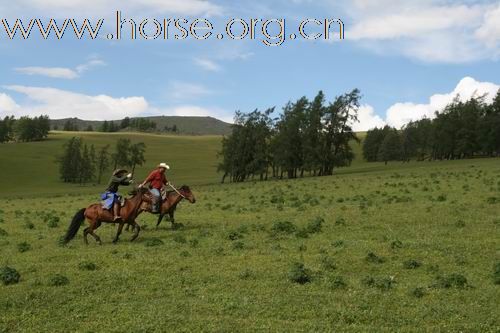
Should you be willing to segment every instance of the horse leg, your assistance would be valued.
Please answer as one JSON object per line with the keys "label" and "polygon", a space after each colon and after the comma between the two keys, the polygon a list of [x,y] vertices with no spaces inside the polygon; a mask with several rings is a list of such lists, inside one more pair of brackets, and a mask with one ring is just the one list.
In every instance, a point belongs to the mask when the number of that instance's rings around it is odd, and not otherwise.
{"label": "horse leg", "polygon": [[131,239],[131,242],[133,242],[139,235],[141,228],[137,222],[135,220],[133,223],[134,228],[132,229],[135,231],[134,234]]}
{"label": "horse leg", "polygon": [[176,227],[175,226],[174,212],[170,212],[169,215],[170,221],[172,225],[172,228]]}
{"label": "horse leg", "polygon": [[99,245],[102,245],[102,242],[99,236],[94,233],[96,232],[94,232],[101,224],[101,222],[97,221],[92,221],[91,224],[90,229],[89,227],[88,234],[89,232],[91,236],[93,236],[96,241]]}
{"label": "horse leg", "polygon": [[159,226],[162,221],[162,220],[164,216],[164,214],[160,214],[157,221],[156,229],[158,229]]}
{"label": "horse leg", "polygon": [[88,227],[84,229],[83,233],[84,239],[84,243],[87,245],[89,245],[87,236],[88,236],[89,231],[90,233],[89,229],[90,231],[90,227]]}
{"label": "horse leg", "polygon": [[117,233],[113,241],[114,245],[115,244],[118,242],[120,234],[122,233],[122,230],[124,226],[124,222],[120,222],[118,228]]}
{"label": "horse leg", "polygon": [[131,231],[129,230],[130,228],[130,224],[128,223],[125,228],[125,231],[127,232]]}

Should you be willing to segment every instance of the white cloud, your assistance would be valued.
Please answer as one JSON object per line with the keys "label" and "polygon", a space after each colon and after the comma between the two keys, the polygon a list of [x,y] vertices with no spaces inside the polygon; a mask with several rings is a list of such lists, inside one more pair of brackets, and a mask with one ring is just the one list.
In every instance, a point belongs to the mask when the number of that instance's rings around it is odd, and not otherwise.
{"label": "white cloud", "polygon": [[218,64],[211,60],[204,58],[195,58],[194,60],[195,64],[207,71],[217,72],[221,70],[220,66]]}
{"label": "white cloud", "polygon": [[493,48],[498,48],[500,41],[500,4],[497,7],[486,12],[484,16],[484,21],[480,28],[477,29],[475,33],[476,37],[484,41],[488,47]]}
{"label": "white cloud", "polygon": [[458,84],[452,92],[444,94],[436,94],[430,97],[429,102],[425,104],[417,104],[409,102],[403,103],[396,103],[387,110],[386,119],[387,124],[399,128],[407,123],[411,121],[418,120],[424,117],[433,118],[436,111],[442,111],[448,104],[452,102],[454,98],[458,96],[461,101],[466,101],[473,97],[478,97],[487,94],[485,102],[491,103],[500,88],[500,85],[488,82],[480,82],[470,77],[464,77]]}
{"label": "white cloud", "polygon": [[68,68],[54,67],[38,67],[34,66],[32,67],[28,67],[14,68],[17,72],[28,75],[38,75],[53,78],[70,79],[74,79],[78,77],[78,73],[73,70]]}
{"label": "white cloud", "polygon": [[0,4],[0,11],[4,14],[25,14],[27,7],[30,11],[29,15],[56,18],[93,18],[97,17],[101,18],[114,17],[116,10],[121,10],[124,18],[128,18],[166,14],[192,16],[212,16],[221,15],[223,8],[209,1],[203,0],[131,0],[127,1],[115,0],[104,1],[100,0],[18,0],[15,2]]}
{"label": "white cloud", "polygon": [[67,79],[74,79],[80,77],[80,75],[94,67],[106,65],[103,61],[98,59],[92,59],[86,63],[79,65],[74,69],[59,67],[41,67],[37,66],[23,67],[15,68],[15,71],[27,75],[35,75],[44,76],[52,78]]}
{"label": "white cloud", "polygon": [[212,94],[213,92],[202,85],[176,81],[174,81],[169,84],[168,89],[168,97],[176,101],[191,100],[200,98]]}
{"label": "white cloud", "polygon": [[52,88],[33,87],[12,85],[2,87],[6,89],[24,95],[27,101],[19,106],[8,94],[0,93],[0,116],[13,115],[17,117],[22,116],[37,116],[43,114],[53,119],[59,119],[73,117],[89,120],[108,120],[121,119],[127,116],[132,117],[162,115],[191,116],[210,116],[232,123],[232,115],[222,109],[214,107],[204,107],[193,105],[183,105],[167,108],[158,108],[150,106],[145,97],[113,97],[105,95],[99,95],[93,96]]}
{"label": "white cloud", "polygon": [[26,115],[33,116],[43,114],[49,115],[53,119],[72,117],[77,117],[91,120],[114,119],[120,119],[126,116],[138,116],[148,110],[148,102],[142,97],[126,97],[116,98],[105,95],[92,96],[53,88],[46,88],[22,86],[4,86],[5,89],[25,95],[29,101],[26,105],[22,105],[14,110],[16,116]]}
{"label": "white cloud", "polygon": [[381,127],[385,126],[385,122],[381,117],[376,114],[373,107],[369,105],[362,105],[358,110],[358,118],[359,122],[353,123],[352,126],[353,130],[357,132],[364,131],[377,127]]}
{"label": "white cloud", "polygon": [[20,108],[19,106],[9,95],[2,93],[0,93],[0,116],[6,116],[18,112],[16,111]]}
{"label": "white cloud", "polygon": [[366,0],[342,1],[342,8],[352,23],[346,25],[346,39],[375,52],[383,54],[401,54],[407,57],[427,62],[461,63],[487,59],[496,59],[500,54],[500,6],[482,2],[460,1],[424,0],[420,1],[400,0],[384,0],[378,1]]}

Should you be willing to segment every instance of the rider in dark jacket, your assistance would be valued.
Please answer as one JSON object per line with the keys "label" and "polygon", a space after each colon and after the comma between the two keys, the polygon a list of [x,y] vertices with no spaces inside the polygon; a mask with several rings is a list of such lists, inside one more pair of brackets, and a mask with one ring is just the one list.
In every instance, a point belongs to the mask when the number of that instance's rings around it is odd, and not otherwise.
{"label": "rider in dark jacket", "polygon": [[114,221],[121,220],[120,211],[120,206],[121,196],[117,193],[120,185],[129,185],[133,182],[131,178],[132,178],[132,174],[128,173],[128,171],[124,169],[117,169],[112,175],[108,184],[106,191],[102,196],[104,203],[105,208],[109,209],[113,208]]}

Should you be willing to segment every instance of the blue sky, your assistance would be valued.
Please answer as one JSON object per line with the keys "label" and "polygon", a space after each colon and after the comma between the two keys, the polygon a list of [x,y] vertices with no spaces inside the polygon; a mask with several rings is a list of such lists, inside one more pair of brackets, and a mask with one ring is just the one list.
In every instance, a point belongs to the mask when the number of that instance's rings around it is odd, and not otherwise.
{"label": "blue sky", "polygon": [[[32,17],[47,21],[52,17],[62,23],[65,18],[104,20],[98,39],[77,40],[69,29],[60,41],[53,35],[44,41],[35,27],[29,40],[22,40],[19,35],[11,41],[0,23],[0,116],[49,114],[52,118],[75,117],[86,119],[118,119],[127,116],[159,115],[208,115],[229,121],[235,110],[250,111],[256,108],[281,107],[288,101],[305,96],[312,98],[321,89],[329,99],[358,87],[363,95],[360,122],[355,129],[363,130],[386,123],[399,127],[410,120],[431,115],[458,94],[465,99],[475,94],[488,93],[491,99],[500,86],[500,5],[498,1],[380,0],[335,1],[331,0],[257,1],[240,2],[211,0],[157,0],[107,1],[19,0],[14,4],[0,3],[0,17],[12,24],[19,17],[27,24]],[[197,18],[205,18],[213,23],[215,32],[221,32],[230,18],[286,19],[287,35],[298,30],[299,22],[304,19],[341,18],[345,24],[345,40],[286,40],[281,46],[269,47],[262,43],[263,36],[258,33],[255,40],[208,39],[164,40],[129,40],[125,27],[120,41],[106,39],[106,33],[114,32],[115,10],[121,10],[123,18],[134,18],[138,24],[144,19],[185,18],[191,21]]]}

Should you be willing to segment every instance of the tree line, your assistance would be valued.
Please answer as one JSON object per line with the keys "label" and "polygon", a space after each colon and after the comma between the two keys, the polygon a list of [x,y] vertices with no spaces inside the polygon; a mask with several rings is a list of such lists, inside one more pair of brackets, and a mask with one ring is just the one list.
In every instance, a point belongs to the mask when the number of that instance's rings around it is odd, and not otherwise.
{"label": "tree line", "polygon": [[357,121],[357,114],[361,96],[358,88],[352,91],[338,97],[332,102],[326,103],[324,94],[321,90],[311,102],[305,96],[294,102],[288,102],[283,108],[282,114],[277,118],[272,118],[275,109],[271,108],[263,112],[258,110],[248,113],[236,112],[231,135],[223,138],[222,143],[222,149],[219,154],[221,161],[217,169],[224,174],[222,181],[228,178],[233,182],[241,182],[253,177],[258,176],[260,180],[266,180],[270,176],[276,178],[293,178],[302,177],[306,173],[315,176],[333,175],[334,168],[349,166],[355,156],[349,142],[359,140],[350,126]]}
{"label": "tree line", "polygon": [[50,120],[48,116],[43,115],[33,118],[26,116],[16,119],[12,116],[7,116],[2,120],[0,117],[0,143],[11,142],[25,142],[40,141],[47,138],[50,128]]}
{"label": "tree line", "polygon": [[97,152],[94,144],[88,145],[79,137],[73,137],[63,146],[63,153],[58,159],[60,177],[63,182],[72,183],[85,184],[91,182],[101,183],[104,174],[112,167],[116,169],[119,167],[129,168],[134,174],[136,166],[142,166],[146,161],[145,157],[146,145],[142,142],[133,144],[129,139],[122,138],[117,140],[114,151],[110,153],[110,145],[102,146]]}
{"label": "tree line", "polygon": [[491,104],[485,102],[485,96],[475,97],[465,102],[456,98],[440,112],[436,112],[434,119],[423,118],[417,121],[412,121],[399,130],[388,126],[373,129],[367,132],[363,145],[363,157],[370,162],[408,161],[412,159],[421,160],[445,160],[471,158],[477,156],[500,156],[500,89],[496,96]]}

